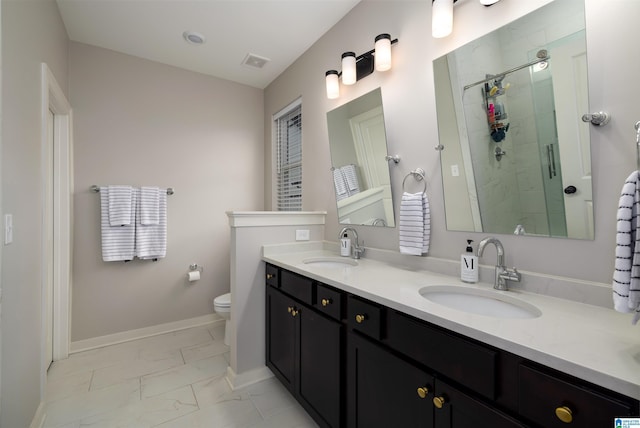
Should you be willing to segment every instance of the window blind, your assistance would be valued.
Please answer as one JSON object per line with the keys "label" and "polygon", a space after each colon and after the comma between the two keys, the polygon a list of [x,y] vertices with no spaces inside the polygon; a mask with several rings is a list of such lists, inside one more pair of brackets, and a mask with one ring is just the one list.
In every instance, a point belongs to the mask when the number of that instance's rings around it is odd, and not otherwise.
{"label": "window blind", "polygon": [[277,145],[276,185],[277,211],[302,211],[302,128],[301,105],[299,104],[276,118],[275,121]]}

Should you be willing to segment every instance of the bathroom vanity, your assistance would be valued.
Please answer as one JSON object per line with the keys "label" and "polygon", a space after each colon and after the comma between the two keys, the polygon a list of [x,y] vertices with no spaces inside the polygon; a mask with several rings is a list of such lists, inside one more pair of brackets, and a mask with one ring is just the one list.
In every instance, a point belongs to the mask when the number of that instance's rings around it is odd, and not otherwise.
{"label": "bathroom vanity", "polygon": [[[637,374],[639,364],[632,355],[622,357],[617,349],[593,349],[594,355],[600,354],[613,368],[599,370],[593,356],[586,356],[585,364],[577,354],[583,354],[582,333],[568,331],[573,322],[582,323],[580,311],[596,316],[607,310],[547,297],[506,291],[540,308],[541,314],[531,319],[504,319],[466,313],[429,302],[416,291],[436,283],[441,286],[462,287],[454,278],[406,270],[371,260],[359,260],[357,266],[341,263],[338,257],[310,257],[297,253],[266,256],[266,364],[321,427],[492,427],[612,427],[614,418],[639,416]],[[553,318],[563,312],[570,321],[560,324]],[[627,369],[631,378],[622,381],[616,376]],[[606,328],[619,328],[605,318],[600,320]],[[624,334],[611,340],[627,340]],[[569,355],[572,346],[576,357]],[[614,324],[619,318],[613,313]],[[633,348],[629,342],[621,345]],[[540,344],[533,350],[530,344]]]}

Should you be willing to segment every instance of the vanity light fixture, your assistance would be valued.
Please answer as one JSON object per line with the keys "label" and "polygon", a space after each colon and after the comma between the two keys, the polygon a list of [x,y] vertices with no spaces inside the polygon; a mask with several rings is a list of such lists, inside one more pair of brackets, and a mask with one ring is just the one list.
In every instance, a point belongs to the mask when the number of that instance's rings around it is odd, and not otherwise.
{"label": "vanity light fixture", "polygon": [[350,85],[355,84],[357,80],[356,63],[356,54],[353,52],[346,52],[342,54],[342,62],[341,60],[342,68],[342,83],[345,85]]}
{"label": "vanity light fixture", "polygon": [[[446,37],[452,33],[453,25],[453,5],[458,0],[432,0],[432,36],[435,38],[442,38]],[[488,7],[498,2],[500,0],[478,0],[481,4]]]}
{"label": "vanity light fixture", "polygon": [[390,34],[384,33],[376,36],[375,41],[374,49],[358,56],[353,52],[349,51],[342,54],[341,65],[342,69],[340,72],[336,70],[330,70],[325,73],[325,80],[327,96],[328,99],[334,99],[339,97],[340,78],[343,85],[351,85],[370,74],[375,70],[380,71],[386,71],[391,69],[391,46],[399,41],[397,39],[391,40]]}

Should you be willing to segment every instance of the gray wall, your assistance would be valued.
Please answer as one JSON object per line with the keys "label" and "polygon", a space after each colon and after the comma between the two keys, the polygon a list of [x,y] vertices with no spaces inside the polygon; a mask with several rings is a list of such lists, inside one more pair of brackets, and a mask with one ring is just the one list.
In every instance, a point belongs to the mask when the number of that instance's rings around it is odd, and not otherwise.
{"label": "gray wall", "polygon": [[[229,291],[229,227],[225,211],[231,209],[250,211],[262,209],[263,155],[263,94],[261,90],[103,49],[73,42],[70,47],[70,101],[74,109],[74,166],[75,170],[72,341],[182,320],[213,313],[213,297]],[[156,185],[175,188],[175,194],[168,197],[168,230],[167,257],[158,261],[103,262],[101,258],[99,219],[99,195],[88,191],[92,184]],[[194,283],[185,282],[188,265],[195,262],[204,267],[203,279]]]}
{"label": "gray wall", "polygon": [[[338,229],[330,171],[330,161],[325,112],[381,85],[390,153],[402,155],[400,164],[391,167],[393,192],[396,198],[401,194],[402,179],[410,170],[420,167],[426,169],[432,217],[431,256],[457,260],[467,238],[479,241],[483,234],[446,231],[439,156],[434,148],[438,143],[432,65],[434,59],[548,2],[544,0],[524,2],[503,1],[487,9],[475,1],[458,2],[455,7],[454,34],[446,39],[432,39],[430,32],[430,6],[428,2],[407,1],[397,2],[363,1],[328,32],[265,90],[265,124],[271,114],[298,96],[303,99],[303,188],[303,209],[328,211],[325,239],[336,240]],[[640,2],[633,0],[600,1],[586,0],[587,36],[589,51],[590,102],[593,111],[608,110],[614,117],[608,126],[592,130],[592,147],[595,211],[595,241],[590,241],[499,235],[506,248],[506,263],[524,270],[610,283],[614,259],[616,210],[621,187],[625,178],[637,167],[634,123],[640,119],[640,109],[637,102],[640,86],[636,71],[640,66],[640,57],[628,53],[629,41],[640,39],[640,29],[634,20],[640,13]],[[339,68],[341,52],[352,50],[359,54],[372,48],[374,37],[385,31],[400,40],[393,48],[393,69],[385,73],[375,73],[350,87],[341,86],[341,97],[336,100],[327,100],[324,91],[324,71]],[[397,230],[361,227],[357,230],[368,246],[396,250],[398,241]],[[488,265],[495,264],[495,255],[490,251],[480,262]],[[265,185],[265,203],[270,207],[271,185],[269,181]],[[267,157],[264,164],[268,179],[272,176],[271,160]],[[271,153],[270,134],[265,130],[266,153]]]}
{"label": "gray wall", "polygon": [[12,213],[14,220],[14,242],[2,248],[2,334],[0,427],[28,427],[40,401],[41,361],[42,357],[41,342],[41,294],[42,227],[43,195],[41,153],[41,63],[46,62],[63,90],[67,93],[67,58],[68,42],[65,30],[55,2],[51,0],[33,0],[29,1],[2,1],[2,156],[2,197],[3,213]]}

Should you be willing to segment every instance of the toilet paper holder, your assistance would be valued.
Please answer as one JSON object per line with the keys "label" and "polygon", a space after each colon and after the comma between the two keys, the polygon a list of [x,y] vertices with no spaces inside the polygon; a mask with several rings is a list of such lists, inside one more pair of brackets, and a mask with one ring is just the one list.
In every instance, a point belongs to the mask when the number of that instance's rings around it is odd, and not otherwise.
{"label": "toilet paper holder", "polygon": [[204,269],[203,267],[198,265],[197,263],[194,263],[189,265],[189,272],[198,271],[201,273],[203,273]]}

